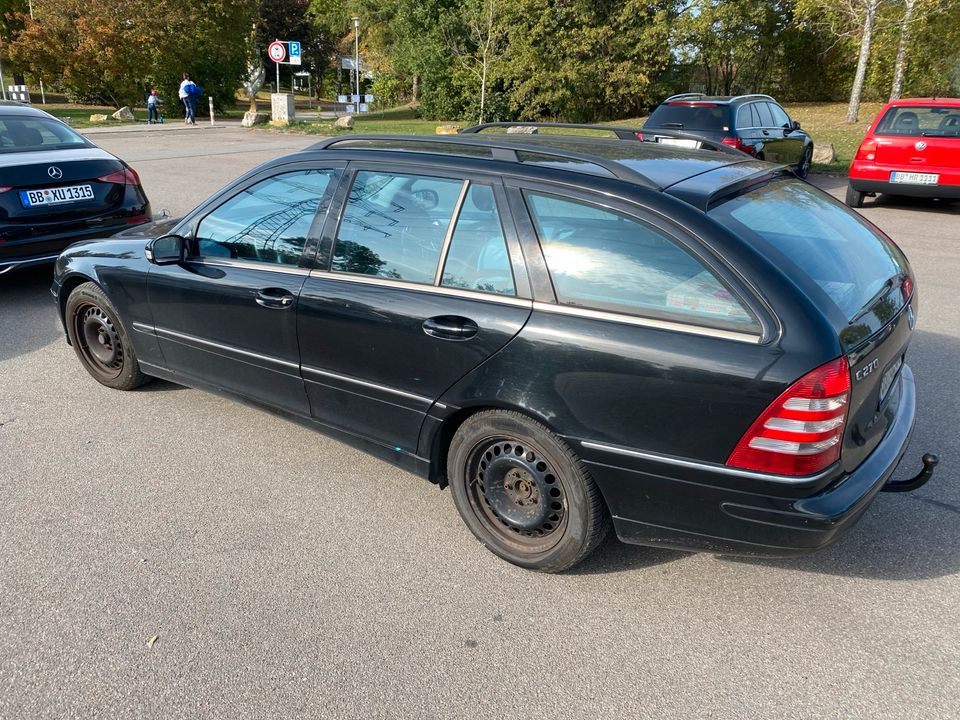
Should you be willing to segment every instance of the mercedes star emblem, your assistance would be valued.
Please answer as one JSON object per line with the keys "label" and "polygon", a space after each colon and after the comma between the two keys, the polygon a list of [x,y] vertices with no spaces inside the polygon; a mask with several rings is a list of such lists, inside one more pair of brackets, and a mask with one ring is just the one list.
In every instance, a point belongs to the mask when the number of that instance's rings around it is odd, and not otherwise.
{"label": "mercedes star emblem", "polygon": [[922,151],[927,147],[927,143],[923,141],[919,141],[915,143],[915,149],[918,151]]}
{"label": "mercedes star emblem", "polygon": [[59,167],[54,166],[50,166],[47,171],[49,176],[54,179],[61,179],[63,174]]}

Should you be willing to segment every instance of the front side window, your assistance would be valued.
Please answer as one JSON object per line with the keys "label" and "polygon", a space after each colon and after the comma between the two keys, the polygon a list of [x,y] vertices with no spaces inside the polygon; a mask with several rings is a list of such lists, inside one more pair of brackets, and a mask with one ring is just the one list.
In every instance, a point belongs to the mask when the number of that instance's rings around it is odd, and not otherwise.
{"label": "front side window", "polygon": [[783,109],[777,103],[767,103],[767,106],[771,114],[773,122],[773,126],[778,127],[788,128],[792,125],[789,117]]}
{"label": "front side window", "polygon": [[360,171],[355,177],[335,243],[332,270],[336,272],[377,276],[412,282],[433,284],[447,231],[463,186],[463,181],[442,178],[367,171]]}
{"label": "front side window", "polygon": [[198,256],[205,258],[225,258],[286,265],[298,265],[313,222],[337,171],[326,169],[291,172],[274,176],[252,185],[231,198],[204,218],[199,225],[196,234],[196,251]]}
{"label": "front side window", "polygon": [[760,332],[759,323],[721,281],[696,258],[656,228],[622,214],[592,205],[555,196],[529,193],[527,198],[557,297],[560,304],[636,315],[743,332]]}
{"label": "front side window", "polygon": [[473,184],[468,191],[457,221],[445,262],[441,282],[442,286],[509,295],[515,295],[515,286],[505,239],[493,191],[490,186]]}

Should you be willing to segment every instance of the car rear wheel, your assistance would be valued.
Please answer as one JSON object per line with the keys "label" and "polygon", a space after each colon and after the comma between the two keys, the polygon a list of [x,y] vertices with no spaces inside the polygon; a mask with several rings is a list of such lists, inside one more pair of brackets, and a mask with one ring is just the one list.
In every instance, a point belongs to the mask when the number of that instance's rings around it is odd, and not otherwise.
{"label": "car rear wheel", "polygon": [[592,552],[608,533],[610,521],[604,502],[588,471],[564,442],[542,425],[516,412],[495,410],[476,413],[463,423],[452,440],[448,454],[448,475],[455,504],[466,525],[485,546],[503,559],[525,568],[546,572],[558,572],[571,567]]}
{"label": "car rear wheel", "polygon": [[801,159],[797,167],[797,175],[801,178],[805,178],[808,176],[812,162],[813,148],[811,144],[804,151]]}
{"label": "car rear wheel", "polygon": [[71,343],[82,364],[97,381],[108,387],[123,390],[134,389],[151,379],[142,373],[135,353],[115,309],[100,287],[93,282],[81,284],[71,292],[66,304],[65,313],[67,332]]}
{"label": "car rear wheel", "polygon": [[856,190],[848,184],[845,197],[845,203],[852,208],[862,208],[864,201],[865,193]]}

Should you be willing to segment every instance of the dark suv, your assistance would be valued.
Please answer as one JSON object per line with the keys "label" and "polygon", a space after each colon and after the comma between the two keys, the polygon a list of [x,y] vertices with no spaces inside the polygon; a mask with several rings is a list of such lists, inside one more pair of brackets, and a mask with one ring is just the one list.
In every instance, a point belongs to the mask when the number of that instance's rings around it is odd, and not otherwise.
{"label": "dark suv", "polygon": [[913,481],[890,481],[912,433],[916,402],[913,374],[903,360],[914,328],[915,286],[910,264],[890,239],[847,207],[778,166],[729,152],[678,149],[631,139],[538,135],[482,135],[472,130],[454,137],[341,136],[261,165],[210,198],[184,218],[69,248],[56,263],[53,291],[69,342],[89,374],[106,386],[129,391],[152,377],[238,395],[279,410],[449,488],[466,525],[491,551],[523,567],[554,571],[568,567],[596,548],[611,524],[626,542],[730,553],[791,554],[823,547],[856,521],[878,491],[916,488],[931,475],[934,457]]}
{"label": "dark suv", "polygon": [[[734,147],[762,160],[796,166],[797,175],[804,178],[808,174],[813,154],[813,141],[775,100],[767,95],[754,94],[737,96],[708,96],[698,93],[688,93],[669,97],[652,112],[643,127],[645,136],[653,130],[653,139],[657,141],[656,130],[681,132],[704,137]],[[676,145],[684,142],[675,138],[666,137],[658,141]],[[690,147],[696,147],[692,138]]]}

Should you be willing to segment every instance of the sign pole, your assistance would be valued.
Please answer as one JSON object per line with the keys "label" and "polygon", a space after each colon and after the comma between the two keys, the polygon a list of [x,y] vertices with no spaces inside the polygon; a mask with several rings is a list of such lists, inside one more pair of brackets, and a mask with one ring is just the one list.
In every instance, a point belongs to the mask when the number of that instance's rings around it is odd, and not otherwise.
{"label": "sign pole", "polygon": [[359,54],[359,17],[353,17],[355,32],[355,59],[356,93],[359,97],[360,91],[360,77]]}

